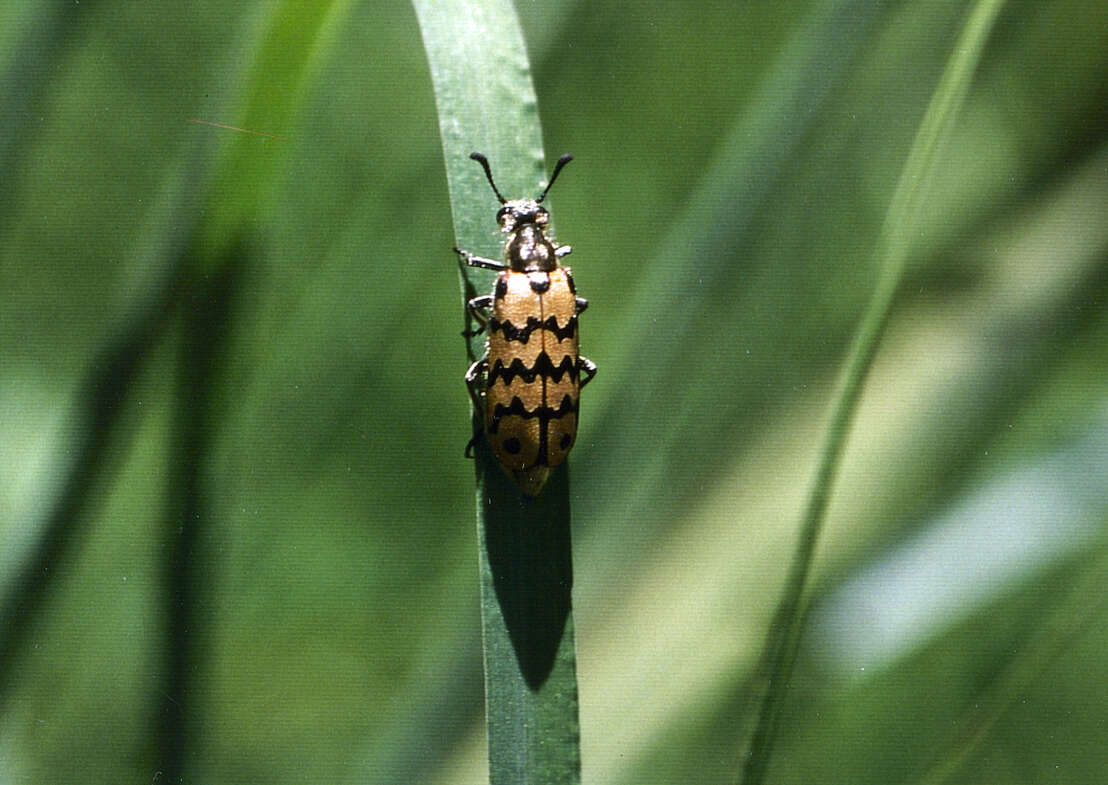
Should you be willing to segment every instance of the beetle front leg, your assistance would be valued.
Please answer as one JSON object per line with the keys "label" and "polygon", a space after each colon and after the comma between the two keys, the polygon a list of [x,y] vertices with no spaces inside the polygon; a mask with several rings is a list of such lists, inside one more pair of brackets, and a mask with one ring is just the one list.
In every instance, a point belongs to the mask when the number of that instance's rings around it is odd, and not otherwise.
{"label": "beetle front leg", "polygon": [[572,247],[568,245],[563,245],[555,248],[555,257],[559,259],[569,255],[572,251]]}
{"label": "beetle front leg", "polygon": [[576,299],[576,312],[578,315],[584,312],[588,306],[588,301],[584,298],[578,296]]}
{"label": "beetle front leg", "polygon": [[470,252],[454,247],[453,250],[460,256],[463,263],[468,266],[480,268],[500,271],[508,269],[507,265],[498,261],[474,255]]}
{"label": "beetle front leg", "polygon": [[583,388],[595,375],[597,371],[597,365],[583,355],[578,358],[578,368],[581,373],[581,379],[579,383],[579,388]]}

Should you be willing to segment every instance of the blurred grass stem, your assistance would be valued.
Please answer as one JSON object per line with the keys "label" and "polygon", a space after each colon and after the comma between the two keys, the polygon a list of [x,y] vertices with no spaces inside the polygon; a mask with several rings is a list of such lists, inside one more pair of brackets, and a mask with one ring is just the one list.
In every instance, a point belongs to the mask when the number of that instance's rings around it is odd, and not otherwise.
{"label": "blurred grass stem", "polygon": [[764,779],[772,753],[778,722],[795,666],[806,613],[804,593],[830,494],[859,397],[890,314],[918,228],[920,208],[927,197],[930,179],[968,91],[991,29],[1003,5],[1003,0],[980,0],[973,7],[921,123],[891,201],[874,252],[875,267],[880,271],[876,288],[851,345],[842,382],[819,451],[816,474],[802,518],[802,528],[783,595],[771,625],[761,663],[768,677],[757,721],[743,764],[740,781],[744,785],[759,785]]}

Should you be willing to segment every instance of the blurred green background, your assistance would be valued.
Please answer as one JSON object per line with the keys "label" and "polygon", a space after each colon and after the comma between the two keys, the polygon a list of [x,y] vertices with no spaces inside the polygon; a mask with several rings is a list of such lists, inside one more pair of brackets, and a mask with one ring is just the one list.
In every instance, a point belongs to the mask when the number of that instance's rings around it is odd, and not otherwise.
{"label": "blurred green background", "polygon": [[[406,3],[150,3],[104,1],[0,5],[0,221],[2,377],[0,388],[0,783],[159,782],[169,753],[195,783],[481,783],[485,756],[471,465],[461,455],[469,433],[462,314],[437,119],[416,18]],[[601,368],[586,394],[572,468],[582,750],[586,783],[725,782],[755,706],[750,676],[784,575],[838,368],[876,275],[869,255],[908,148],[968,7],[967,2],[520,2],[550,161],[566,150],[576,155],[549,201],[581,291],[592,303],[582,322],[583,349]],[[1000,18],[938,177],[908,278],[858,413],[821,549],[814,608],[771,782],[911,783],[954,754],[989,695],[1011,700],[950,782],[1099,783],[1108,769],[1108,675],[1102,532],[1108,516],[1108,46],[1108,6],[1097,0],[1010,4]]]}

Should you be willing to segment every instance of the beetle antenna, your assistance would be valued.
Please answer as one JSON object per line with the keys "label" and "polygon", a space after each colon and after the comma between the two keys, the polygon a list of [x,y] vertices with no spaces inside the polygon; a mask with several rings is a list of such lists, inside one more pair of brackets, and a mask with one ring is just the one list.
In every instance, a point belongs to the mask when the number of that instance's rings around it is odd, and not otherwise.
{"label": "beetle antenna", "polygon": [[473,160],[477,161],[484,169],[487,179],[495,194],[501,204],[505,204],[506,201],[497,188],[494,182],[489,164],[486,156],[478,152],[472,152],[469,157]]}
{"label": "beetle antenna", "polygon": [[546,187],[541,194],[536,200],[537,203],[542,203],[562,168],[573,159],[572,155],[567,153],[561,156],[556,163]]}

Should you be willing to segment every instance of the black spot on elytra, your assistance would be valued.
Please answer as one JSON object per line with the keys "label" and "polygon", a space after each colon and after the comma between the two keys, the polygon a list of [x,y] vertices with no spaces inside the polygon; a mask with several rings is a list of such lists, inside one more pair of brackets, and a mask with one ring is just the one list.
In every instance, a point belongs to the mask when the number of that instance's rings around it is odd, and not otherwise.
{"label": "black spot on elytra", "polygon": [[572,442],[572,438],[570,434],[564,432],[560,441],[560,447],[563,451],[568,450]]}
{"label": "black spot on elytra", "polygon": [[497,281],[495,287],[495,292],[494,292],[496,299],[502,299],[506,296],[507,290],[507,279],[501,276]]}
{"label": "black spot on elytra", "polygon": [[504,440],[501,446],[504,452],[513,455],[518,455],[522,448],[520,440],[515,437],[511,437]]}

